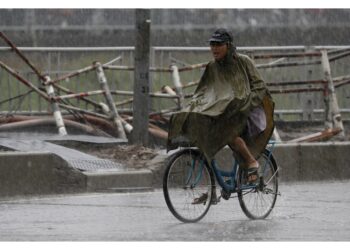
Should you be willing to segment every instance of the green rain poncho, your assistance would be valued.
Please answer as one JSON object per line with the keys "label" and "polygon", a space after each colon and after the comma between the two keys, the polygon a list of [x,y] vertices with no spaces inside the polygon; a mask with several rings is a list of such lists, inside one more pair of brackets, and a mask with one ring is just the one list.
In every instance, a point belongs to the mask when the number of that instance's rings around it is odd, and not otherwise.
{"label": "green rain poncho", "polygon": [[[274,104],[264,82],[251,59],[247,56],[236,53],[231,49],[223,61],[219,62],[215,61],[209,62],[203,74],[191,100],[180,112],[173,114],[170,120],[168,140],[167,146],[169,151],[180,146],[193,146],[197,147],[204,153],[208,160],[211,160],[220,149],[231,142],[235,137],[240,136],[246,141],[247,145],[251,152],[255,157],[263,151],[273,131],[274,126],[273,119],[273,112]],[[266,127],[259,135],[249,136],[243,133],[246,129],[248,117],[251,111],[260,105],[265,112]]]}

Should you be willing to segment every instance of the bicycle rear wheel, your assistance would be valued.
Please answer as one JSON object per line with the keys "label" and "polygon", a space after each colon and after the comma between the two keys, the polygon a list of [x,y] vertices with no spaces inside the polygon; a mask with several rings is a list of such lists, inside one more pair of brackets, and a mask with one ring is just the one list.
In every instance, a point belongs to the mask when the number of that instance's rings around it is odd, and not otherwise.
{"label": "bicycle rear wheel", "polygon": [[255,185],[248,185],[246,180],[247,180],[246,172],[242,169],[239,170],[239,181],[238,179],[240,190],[239,188],[238,195],[239,203],[243,211],[248,218],[253,219],[263,219],[267,217],[271,212],[275,204],[277,198],[278,192],[278,178],[277,165],[272,155],[271,154],[269,158],[269,151],[265,150],[257,159],[261,167],[260,174],[263,178],[263,186]]}
{"label": "bicycle rear wheel", "polygon": [[[208,211],[211,204],[211,199],[215,190],[213,186],[215,183],[213,174],[207,162],[198,150],[190,149],[185,149],[173,155],[170,159],[167,165],[163,179],[163,191],[166,203],[172,214],[178,219],[183,222],[196,222],[203,218]],[[200,204],[193,204],[195,199],[204,195],[202,194],[208,194]]]}

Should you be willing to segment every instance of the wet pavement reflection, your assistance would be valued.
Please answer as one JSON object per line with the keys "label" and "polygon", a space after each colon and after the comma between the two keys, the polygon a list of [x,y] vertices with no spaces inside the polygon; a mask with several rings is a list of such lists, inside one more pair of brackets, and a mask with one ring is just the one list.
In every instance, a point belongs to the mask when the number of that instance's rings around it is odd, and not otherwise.
{"label": "wet pavement reflection", "polygon": [[347,191],[350,187],[350,181],[338,181],[336,182],[314,182],[281,184],[280,188],[282,195],[278,197],[277,203],[271,215],[265,220],[251,220],[245,217],[239,206],[237,199],[222,201],[217,205],[211,207],[209,212],[204,219],[197,223],[191,224],[180,223],[169,211],[164,200],[162,190],[144,193],[97,193],[73,195],[8,199],[0,201],[0,240],[25,240],[42,241],[51,240],[92,241],[96,240],[111,241],[348,241],[350,237],[350,195]]}

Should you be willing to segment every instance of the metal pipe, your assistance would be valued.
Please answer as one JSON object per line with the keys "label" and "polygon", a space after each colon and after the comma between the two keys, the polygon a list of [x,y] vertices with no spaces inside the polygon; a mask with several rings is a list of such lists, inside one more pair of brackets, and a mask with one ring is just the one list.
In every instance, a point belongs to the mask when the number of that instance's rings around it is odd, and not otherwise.
{"label": "metal pipe", "polygon": [[326,128],[333,128],[333,124],[336,128],[342,129],[341,136],[345,136],[343,123],[342,122],[336,95],[333,80],[331,76],[331,71],[327,53],[326,49],[321,51],[322,55],[322,66],[326,81],[328,83],[326,87],[327,88],[325,92],[326,96],[325,97],[326,109],[327,113],[325,122]]}
{"label": "metal pipe", "polygon": [[[123,47],[17,47],[20,51],[35,52],[41,52],[45,51],[52,52],[80,52],[93,51],[97,52],[120,51],[134,51],[134,46],[125,46]],[[249,46],[245,47],[237,47],[237,51],[272,51],[287,50],[285,51],[293,50],[297,50],[304,51],[305,49],[316,50],[330,50],[334,49],[339,50],[343,50],[350,49],[350,45],[335,45],[313,46],[306,46],[295,46],[259,46],[253,47]],[[203,47],[173,47],[167,46],[159,47],[161,46],[156,46],[151,48],[156,51],[201,51],[205,51],[209,52],[210,50],[209,46]],[[0,51],[12,51],[11,47],[0,47]]]}
{"label": "metal pipe", "polygon": [[67,110],[74,111],[87,114],[98,117],[106,119],[110,119],[110,117],[105,115],[101,114],[91,111],[78,108],[73,106],[60,103],[59,104],[60,107],[65,109]]}
{"label": "metal pipe", "polygon": [[[113,65],[103,65],[103,69],[112,70],[119,70],[134,71],[135,69],[135,67],[131,66]],[[172,72],[172,70],[168,68],[164,68],[150,67],[149,71],[154,72]]]}
{"label": "metal pipe", "polygon": [[[45,76],[41,74],[41,72],[32,64],[31,63],[22,53],[1,31],[0,33],[0,37],[2,37],[5,41],[20,57],[36,74],[40,80],[42,80],[43,82],[47,81],[45,79]],[[54,86],[57,88],[64,91],[69,92],[71,92],[70,91],[60,86]],[[86,101],[97,106],[98,104],[93,102],[93,101],[83,99]],[[17,76],[16,78],[20,80]],[[19,76],[18,73],[17,75]],[[22,82],[24,83],[23,80]]]}
{"label": "metal pipe", "polygon": [[[15,122],[1,125],[0,127],[0,131],[7,131],[15,129],[19,130],[28,127],[37,127],[40,125],[47,125],[56,124],[56,122],[54,118],[37,118],[39,119],[34,119]],[[105,133],[97,132],[91,127],[74,121],[68,120],[64,120],[64,123],[73,127],[81,129],[90,134],[101,135],[106,135]]]}
{"label": "metal pipe", "polygon": [[120,106],[131,103],[133,102],[133,98],[129,98],[129,99],[115,103],[116,106]]}
{"label": "metal pipe", "polygon": [[[298,50],[305,51],[305,49],[313,50],[336,49],[349,49],[350,47],[349,45],[342,45],[310,46],[297,45],[295,46],[264,46],[248,47],[250,46],[244,47],[236,47],[237,51],[265,51],[286,50]],[[174,47],[166,46],[162,47],[156,46],[152,48],[156,51],[208,51],[209,53],[210,49],[208,45],[208,47]]]}
{"label": "metal pipe", "polygon": [[136,69],[132,66],[128,66],[116,65],[105,65],[104,64],[103,69],[116,70],[120,70],[133,71]]}
{"label": "metal pipe", "polygon": [[172,76],[173,82],[176,92],[179,96],[179,101],[178,103],[180,108],[183,108],[184,102],[184,97],[182,89],[182,85],[180,81],[180,78],[178,68],[176,65],[172,65],[171,68],[173,72],[172,71]]}
{"label": "metal pipe", "polygon": [[321,56],[321,53],[319,52],[306,52],[304,53],[284,53],[266,54],[254,54],[254,59],[267,59],[280,58],[284,57],[291,58],[308,57]]}
{"label": "metal pipe", "polygon": [[[71,94],[75,94],[75,93],[67,88],[61,86],[57,84],[54,84],[53,86],[58,89],[66,93]],[[96,102],[92,100],[88,99],[84,97],[79,97],[79,99],[85,101],[87,103],[91,104],[95,107],[99,107],[100,106],[99,103]]]}
{"label": "metal pipe", "polygon": [[113,59],[108,62],[102,65],[104,66],[108,66],[116,62],[117,61],[118,61],[122,59],[122,56],[118,56],[117,58]]}
{"label": "metal pipe", "polygon": [[336,60],[339,59],[343,58],[349,55],[350,55],[350,51],[348,51],[341,53],[341,54],[330,57],[329,60],[331,62]]}
{"label": "metal pipe", "polygon": [[344,52],[350,50],[349,46],[348,48],[343,48],[331,50],[328,51],[328,55],[339,53]]}
{"label": "metal pipe", "polygon": [[319,60],[312,60],[314,61],[302,62],[291,62],[275,64],[257,64],[256,67],[259,68],[268,68],[285,67],[297,66],[310,65],[321,64],[321,61]]}
{"label": "metal pipe", "polygon": [[[50,52],[85,52],[90,51],[99,52],[120,51],[133,51],[135,47],[127,47],[17,47],[18,49],[22,51],[33,52],[41,52],[45,51]],[[0,47],[0,51],[12,51],[11,47]]]}
{"label": "metal pipe", "polygon": [[298,138],[288,141],[287,142],[287,143],[304,142],[311,142],[328,139],[329,138],[335,135],[336,135],[342,131],[340,128],[328,128],[323,131],[312,134]]}
{"label": "metal pipe", "polygon": [[[154,93],[149,93],[150,98],[151,97],[165,98],[176,99],[180,97],[176,95],[176,92],[175,95],[162,93],[160,92],[156,92]],[[132,91],[127,91],[113,90],[115,91],[110,91],[111,94],[127,96],[133,96],[134,94],[134,92]]]}
{"label": "metal pipe", "polygon": [[179,72],[187,71],[199,68],[203,68],[207,66],[208,64],[208,62],[204,63],[196,64],[192,65],[183,67],[178,69],[178,73]]}
{"label": "metal pipe", "polygon": [[27,80],[25,79],[16,72],[11,68],[7,65],[0,61],[0,66],[21,82],[27,86],[32,89],[45,99],[49,101],[50,99],[46,93],[42,91],[37,87],[33,84]]}
{"label": "metal pipe", "polygon": [[78,70],[74,72],[70,73],[66,75],[64,75],[53,80],[52,81],[53,84],[57,84],[55,83],[59,82],[63,80],[66,80],[81,74],[84,73],[91,71],[96,69],[96,65],[91,65],[89,66],[88,66],[84,68]]}
{"label": "metal pipe", "polygon": [[99,94],[104,94],[104,91],[102,90],[97,90],[93,91],[85,92],[72,94],[57,96],[53,97],[53,99],[57,101],[60,100],[73,98],[77,98],[79,99],[86,96],[98,95]]}
{"label": "metal pipe", "polygon": [[269,86],[280,86],[293,85],[297,85],[314,84],[323,84],[327,82],[324,80],[311,80],[309,81],[297,81],[275,82],[266,82],[266,85]]}
{"label": "metal pipe", "polygon": [[161,91],[168,94],[172,96],[176,96],[177,95],[176,93],[171,87],[167,86],[162,86]]}
{"label": "metal pipe", "polygon": [[54,89],[51,83],[50,84],[51,80],[49,76],[46,76],[45,79],[44,86],[45,84],[46,91],[51,100],[51,105],[53,113],[57,128],[60,136],[64,136],[68,134],[67,133],[62,116],[60,111],[59,106],[55,99],[54,100],[55,94]]}
{"label": "metal pipe", "polygon": [[298,89],[271,89],[270,92],[272,94],[281,94],[294,93],[309,92],[313,92],[322,91],[325,89],[321,88],[300,88]]}
{"label": "metal pipe", "polygon": [[334,86],[336,88],[346,85],[350,83],[350,79],[346,80],[345,80],[339,83]]}
{"label": "metal pipe", "polygon": [[3,39],[22,60],[36,73],[40,80],[45,81],[45,78],[37,68],[25,57],[15,45],[15,44],[10,41],[5,35],[3,32],[0,32],[0,37],[3,38]]}
{"label": "metal pipe", "polygon": [[349,80],[350,79],[350,75],[344,75],[346,76],[341,76],[333,78],[333,82],[339,82],[345,80]]}
{"label": "metal pipe", "polygon": [[118,112],[115,105],[114,106],[114,101],[111,94],[107,81],[106,77],[105,77],[102,65],[98,62],[96,62],[96,72],[98,80],[102,89],[103,89],[106,100],[112,114],[112,117],[113,121],[116,126],[118,133],[119,137],[123,139],[127,139],[124,129],[123,125],[122,120],[118,114]]}
{"label": "metal pipe", "polygon": [[183,85],[183,89],[186,88],[187,88],[198,85],[199,84],[199,80],[195,81],[193,81]]}

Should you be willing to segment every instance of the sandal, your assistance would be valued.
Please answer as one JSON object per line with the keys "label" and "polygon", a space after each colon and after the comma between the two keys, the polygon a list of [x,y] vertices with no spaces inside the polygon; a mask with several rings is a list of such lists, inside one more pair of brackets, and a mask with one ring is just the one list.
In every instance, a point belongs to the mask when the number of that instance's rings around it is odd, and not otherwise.
{"label": "sandal", "polygon": [[250,184],[255,184],[259,179],[259,175],[258,171],[259,167],[251,167],[246,170],[247,174],[247,182]]}
{"label": "sandal", "polygon": [[200,204],[205,204],[205,201],[206,203],[208,197],[208,193],[203,193],[200,197],[196,198],[195,198],[191,204],[195,205]]}
{"label": "sandal", "polygon": [[[205,205],[206,202],[208,197],[208,193],[204,193],[199,197],[194,199],[192,203],[191,203],[192,205],[203,204]],[[216,195],[216,193],[214,193],[213,198],[212,196],[211,203],[212,205],[216,205],[219,201],[219,200]]]}

